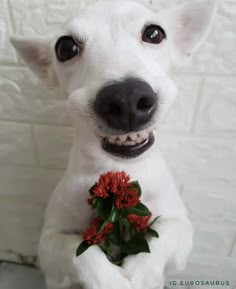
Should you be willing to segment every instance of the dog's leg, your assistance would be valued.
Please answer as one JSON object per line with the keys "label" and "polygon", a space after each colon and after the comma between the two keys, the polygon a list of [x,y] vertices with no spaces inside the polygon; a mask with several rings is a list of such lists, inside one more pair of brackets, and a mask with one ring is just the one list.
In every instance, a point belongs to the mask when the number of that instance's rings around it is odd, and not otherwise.
{"label": "dog's leg", "polygon": [[53,232],[49,230],[44,230],[41,237],[39,244],[39,253],[40,263],[45,275],[47,286],[48,289],[69,289],[72,284],[78,283],[79,279],[77,278],[73,262],[73,257],[75,257],[76,248],[81,241],[80,235],[68,235],[60,233]]}
{"label": "dog's leg", "polygon": [[151,254],[146,254],[142,253],[135,256],[130,256],[125,259],[123,267],[129,272],[131,283],[134,289],[143,289],[162,288],[165,268],[168,263],[174,262],[180,270],[184,268],[187,257],[192,247],[192,224],[186,219],[178,219],[161,217],[154,227],[159,233],[159,239],[153,238],[149,242]]}
{"label": "dog's leg", "polygon": [[84,253],[78,257],[75,256],[76,249],[83,239],[78,235],[69,235],[61,233],[56,233],[49,230],[45,230],[42,235],[40,242],[39,249],[40,262],[46,276],[46,280],[48,285],[48,289],[68,289],[72,286],[80,285],[85,289],[132,289],[129,280],[121,273],[121,269],[117,266],[114,265],[109,262],[105,255],[98,246],[92,246]]}

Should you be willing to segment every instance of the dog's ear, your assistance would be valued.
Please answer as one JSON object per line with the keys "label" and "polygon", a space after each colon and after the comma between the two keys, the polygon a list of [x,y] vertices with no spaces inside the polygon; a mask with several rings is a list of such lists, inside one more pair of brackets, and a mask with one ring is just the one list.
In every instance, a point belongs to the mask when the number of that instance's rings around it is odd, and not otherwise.
{"label": "dog's ear", "polygon": [[188,1],[190,2],[174,9],[172,9],[168,12],[170,21],[170,33],[173,33],[172,38],[174,41],[175,46],[177,46],[181,54],[185,56],[190,56],[194,54],[202,43],[206,37],[210,29],[214,19],[218,7],[221,1],[219,0],[202,0],[198,1]]}
{"label": "dog's ear", "polygon": [[52,51],[50,46],[51,38],[41,37],[35,37],[15,36],[11,36],[10,40],[12,44],[24,61],[35,74],[40,78],[48,82],[48,84],[54,86],[57,82],[55,73],[52,64]]}

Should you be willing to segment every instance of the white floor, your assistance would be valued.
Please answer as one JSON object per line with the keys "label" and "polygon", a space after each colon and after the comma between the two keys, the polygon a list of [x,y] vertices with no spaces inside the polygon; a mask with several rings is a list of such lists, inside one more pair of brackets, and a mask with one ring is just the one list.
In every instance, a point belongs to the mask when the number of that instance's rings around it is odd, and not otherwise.
{"label": "white floor", "polygon": [[[39,270],[32,268],[19,265],[12,264],[6,263],[0,263],[0,289],[46,289],[46,287],[44,281],[43,275]],[[165,289],[169,289],[166,286]]]}
{"label": "white floor", "polygon": [[0,263],[0,289],[45,289],[45,286],[43,276],[41,272],[33,268],[30,268],[18,265],[4,263]]}

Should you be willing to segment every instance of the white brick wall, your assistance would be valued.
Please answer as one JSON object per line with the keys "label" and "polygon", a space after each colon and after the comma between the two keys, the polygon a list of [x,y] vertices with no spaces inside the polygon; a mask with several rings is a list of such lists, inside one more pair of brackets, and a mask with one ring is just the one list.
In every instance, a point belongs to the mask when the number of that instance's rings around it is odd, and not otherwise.
{"label": "white brick wall", "polygon": [[[180,89],[179,98],[161,127],[159,135],[160,146],[173,171],[195,226],[195,246],[186,271],[177,277],[172,274],[172,279],[224,279],[231,280],[230,288],[236,287],[236,199],[235,195],[236,191],[236,0],[224,0],[215,22],[211,35],[188,67],[184,69],[175,77]],[[42,34],[55,30],[65,19],[66,15],[77,13],[81,7],[96,0],[0,0],[0,236],[0,258],[16,261],[31,261],[36,252],[37,243],[45,206],[49,195],[62,175],[68,156],[72,133],[64,106],[63,96],[44,87],[37,80],[24,66],[9,43],[8,37],[10,33],[29,34]],[[177,3],[181,3],[185,0],[146,0],[154,6],[160,4],[167,7]]]}

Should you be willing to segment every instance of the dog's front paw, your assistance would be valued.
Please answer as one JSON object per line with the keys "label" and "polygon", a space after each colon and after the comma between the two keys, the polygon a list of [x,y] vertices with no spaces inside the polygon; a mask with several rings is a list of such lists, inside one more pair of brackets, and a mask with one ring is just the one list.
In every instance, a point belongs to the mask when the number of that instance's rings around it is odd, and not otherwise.
{"label": "dog's front paw", "polygon": [[150,258],[152,256],[145,254],[141,254],[134,256],[130,256],[126,258],[122,267],[126,270],[130,280],[131,286],[135,289],[157,289],[162,288],[164,282],[164,278],[163,271],[164,273],[164,268],[162,264],[158,264],[158,260],[156,260],[156,262]]}
{"label": "dog's front paw", "polygon": [[123,269],[111,263],[104,254],[98,246],[91,246],[87,251],[78,257],[74,259],[75,268],[77,273],[79,283],[83,286],[84,289],[133,289],[126,275],[127,272]]}
{"label": "dog's front paw", "polygon": [[108,264],[110,265],[105,268],[104,267],[101,271],[98,267],[98,271],[95,273],[96,272],[91,273],[90,278],[86,280],[87,281],[83,283],[83,288],[86,289],[134,289],[132,287],[129,279],[124,276],[126,275],[122,273],[118,267],[112,264]]}
{"label": "dog's front paw", "polygon": [[130,281],[121,274],[120,273],[120,272],[115,270],[115,271],[108,273],[106,272],[103,277],[99,278],[100,279],[95,286],[94,289],[134,289],[136,288],[132,288]]}

